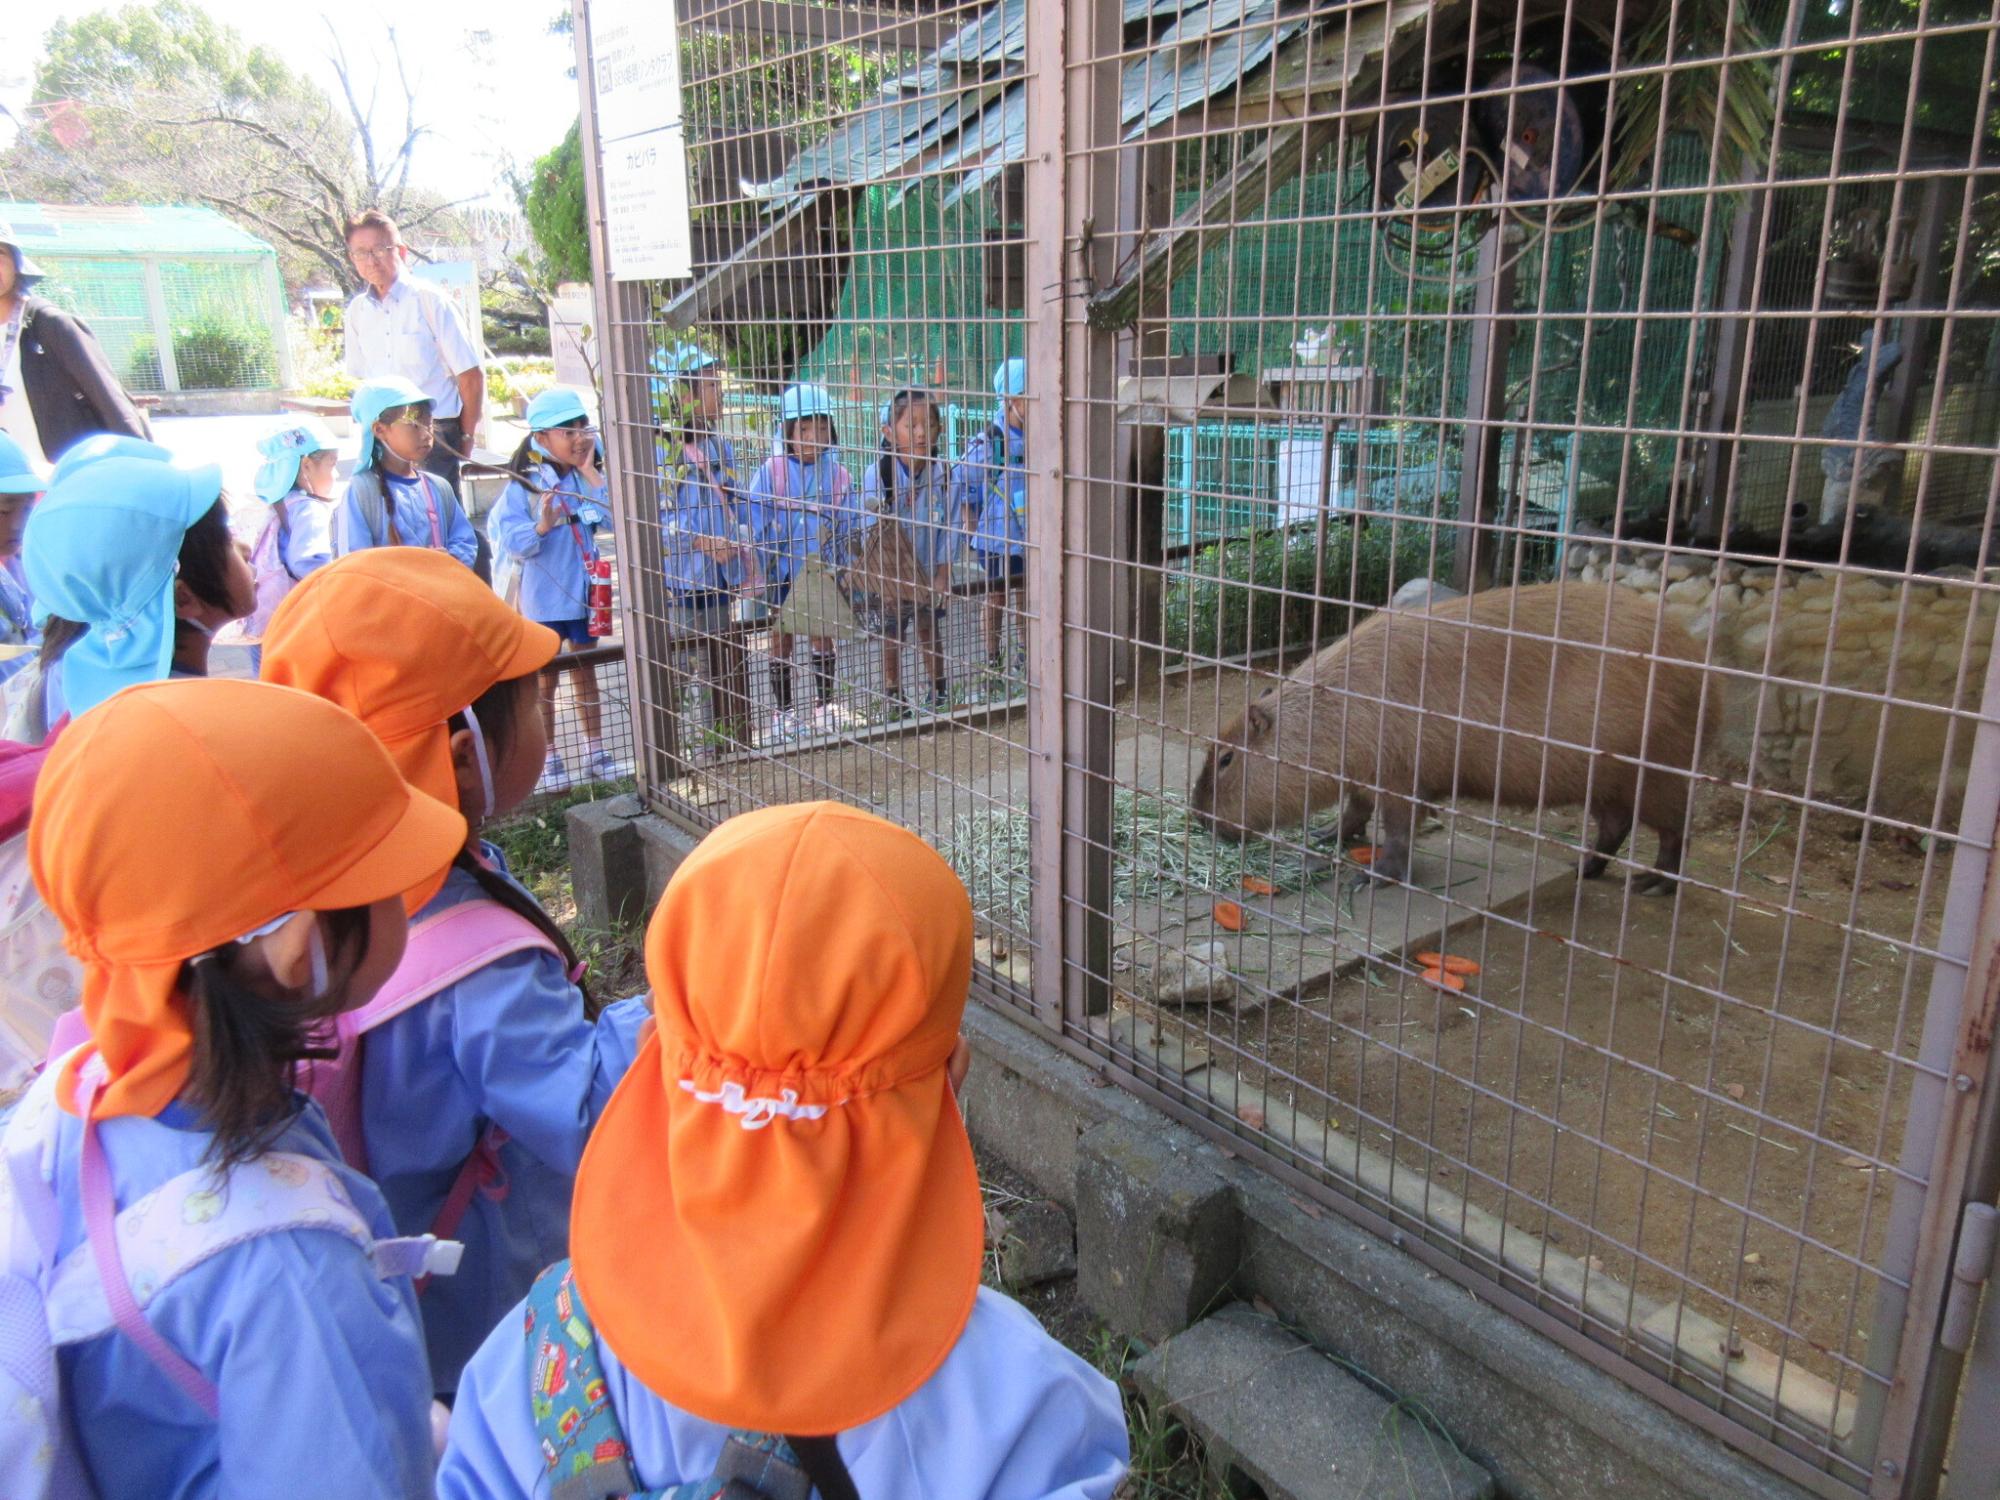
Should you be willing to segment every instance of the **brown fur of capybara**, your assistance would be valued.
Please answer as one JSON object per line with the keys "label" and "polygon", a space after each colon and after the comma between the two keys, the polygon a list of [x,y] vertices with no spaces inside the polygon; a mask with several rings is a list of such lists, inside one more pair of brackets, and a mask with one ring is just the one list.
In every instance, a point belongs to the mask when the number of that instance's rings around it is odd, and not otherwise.
{"label": "brown fur of capybara", "polygon": [[1678,873],[1701,724],[1702,675],[1694,642],[1678,624],[1658,619],[1658,601],[1615,587],[1571,582],[1486,591],[1417,612],[1382,611],[1259,696],[1218,738],[1192,790],[1193,808],[1212,829],[1227,834],[1301,832],[1315,815],[1345,801],[1341,839],[1358,836],[1379,804],[1384,828],[1371,870],[1385,879],[1405,879],[1419,804],[1463,798],[1521,808],[1587,805],[1599,828],[1584,876],[1598,876],[1638,821],[1659,834],[1657,869],[1640,883],[1656,890]]}

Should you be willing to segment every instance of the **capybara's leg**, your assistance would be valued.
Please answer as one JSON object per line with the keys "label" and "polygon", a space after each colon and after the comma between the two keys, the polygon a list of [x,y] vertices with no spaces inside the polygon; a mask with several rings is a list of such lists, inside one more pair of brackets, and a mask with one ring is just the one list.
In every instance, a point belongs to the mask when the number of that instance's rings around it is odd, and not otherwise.
{"label": "capybara's leg", "polygon": [[1379,880],[1400,882],[1407,880],[1417,817],[1417,805],[1409,799],[1384,795],[1379,798],[1382,833],[1368,868],[1369,875]]}
{"label": "capybara's leg", "polygon": [[1674,827],[1659,831],[1659,851],[1654,868],[1636,878],[1632,887],[1636,894],[1669,895],[1679,878],[1684,856],[1684,834],[1681,828]]}
{"label": "capybara's leg", "polygon": [[1685,831],[1690,809],[1692,785],[1687,778],[1675,775],[1660,777],[1646,786],[1642,821],[1658,832],[1659,849],[1654,868],[1634,880],[1633,889],[1637,893],[1662,895],[1670,893],[1678,881],[1684,859]]}
{"label": "capybara's leg", "polygon": [[1633,812],[1628,803],[1600,803],[1592,808],[1597,824],[1597,835],[1593,847],[1595,852],[1583,860],[1580,873],[1582,879],[1597,879],[1603,875],[1610,857],[1615,856],[1628,838],[1633,824]]}
{"label": "capybara's leg", "polygon": [[1338,841],[1343,847],[1363,835],[1367,829],[1375,810],[1374,800],[1365,793],[1351,790],[1347,795],[1338,830]]}

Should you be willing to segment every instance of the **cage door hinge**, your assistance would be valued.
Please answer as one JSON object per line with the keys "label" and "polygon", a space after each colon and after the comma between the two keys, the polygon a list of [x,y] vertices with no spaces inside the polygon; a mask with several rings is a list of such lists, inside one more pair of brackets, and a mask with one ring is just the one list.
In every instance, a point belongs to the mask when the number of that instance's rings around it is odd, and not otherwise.
{"label": "cage door hinge", "polygon": [[1968,1203],[1963,1211],[1950,1285],[1938,1342],[1944,1348],[1961,1354],[1969,1351],[1982,1289],[1986,1286],[1994,1265],[1996,1242],[2000,1240],[2000,1210],[1987,1203]]}

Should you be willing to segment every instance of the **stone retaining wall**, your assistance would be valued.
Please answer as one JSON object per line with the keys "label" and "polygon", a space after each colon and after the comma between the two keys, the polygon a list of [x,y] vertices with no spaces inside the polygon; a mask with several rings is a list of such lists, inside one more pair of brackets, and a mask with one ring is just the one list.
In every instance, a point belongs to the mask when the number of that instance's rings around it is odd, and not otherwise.
{"label": "stone retaining wall", "polygon": [[[1725,762],[1766,784],[1863,805],[1876,776],[1875,812],[1930,826],[1942,771],[1946,792],[1940,829],[1953,830],[1970,758],[1973,725],[1942,710],[1956,702],[1962,712],[1977,711],[1993,639],[1997,599],[1963,569],[1899,579],[1695,559],[1663,559],[1659,549],[1580,543],[1566,549],[1566,571],[1586,581],[1610,581],[1664,599],[1667,612],[1693,634],[1716,666],[1735,670],[1717,674],[1722,712],[1714,747]],[[1889,704],[1842,694],[1843,688],[1894,700]],[[1999,568],[1986,581],[2000,584]]]}

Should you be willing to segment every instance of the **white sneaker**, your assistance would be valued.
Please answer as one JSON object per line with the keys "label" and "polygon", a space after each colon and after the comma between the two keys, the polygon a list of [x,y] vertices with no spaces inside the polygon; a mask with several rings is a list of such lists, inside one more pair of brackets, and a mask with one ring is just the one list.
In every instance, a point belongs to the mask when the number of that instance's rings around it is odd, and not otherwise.
{"label": "white sneaker", "polygon": [[590,759],[586,769],[587,779],[600,782],[610,782],[618,780],[625,774],[625,768],[607,752],[601,751]]}
{"label": "white sneaker", "polygon": [[572,780],[560,756],[551,752],[545,761],[543,772],[537,783],[536,791],[546,793],[558,793],[568,790],[572,784]]}

